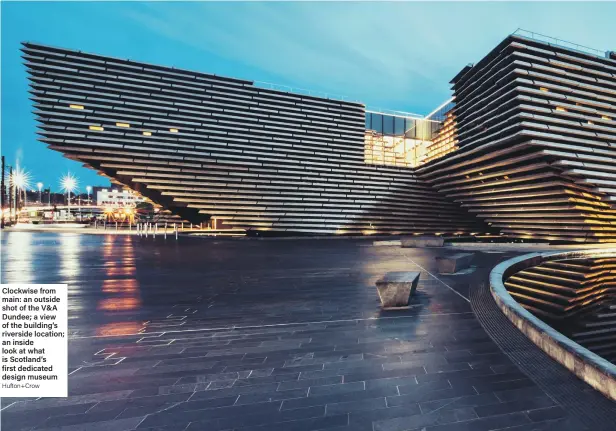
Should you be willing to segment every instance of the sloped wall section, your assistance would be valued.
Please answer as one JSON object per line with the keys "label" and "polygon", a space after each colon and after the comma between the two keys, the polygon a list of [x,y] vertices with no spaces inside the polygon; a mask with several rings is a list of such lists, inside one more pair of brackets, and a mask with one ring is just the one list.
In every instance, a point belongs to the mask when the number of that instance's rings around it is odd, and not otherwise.
{"label": "sloped wall section", "polygon": [[23,48],[41,140],[51,148],[90,167],[147,197],[185,219],[195,222],[214,217],[233,227],[265,231],[336,234],[353,233],[467,233],[485,230],[484,225],[416,176],[412,169],[370,165],[364,163],[365,108],[362,104],[307,96],[260,88],[251,82],[28,43],[24,43]]}

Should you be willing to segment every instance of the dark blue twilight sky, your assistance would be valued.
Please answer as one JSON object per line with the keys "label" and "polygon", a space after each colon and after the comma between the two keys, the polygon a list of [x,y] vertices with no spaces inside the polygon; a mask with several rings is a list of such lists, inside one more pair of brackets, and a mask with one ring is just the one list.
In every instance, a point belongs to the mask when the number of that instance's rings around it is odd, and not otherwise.
{"label": "dark blue twilight sky", "polygon": [[448,81],[466,64],[477,61],[508,34],[520,27],[603,50],[616,49],[616,3],[529,3],[484,3],[389,2],[383,3],[271,2],[265,3],[133,2],[11,2],[1,1],[1,135],[2,151],[11,165],[18,161],[32,175],[32,179],[58,188],[59,177],[69,170],[79,178],[80,187],[107,183],[104,179],[37,142],[26,77],[19,50],[21,41],[29,41],[229,76],[272,82],[344,95],[363,102],[369,106],[402,110],[425,114],[450,96]]}

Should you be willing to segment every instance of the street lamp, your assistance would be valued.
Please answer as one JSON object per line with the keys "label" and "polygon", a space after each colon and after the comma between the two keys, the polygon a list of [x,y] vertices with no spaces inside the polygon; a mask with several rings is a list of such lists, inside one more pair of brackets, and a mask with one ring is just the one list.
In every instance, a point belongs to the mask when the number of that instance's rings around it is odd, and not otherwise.
{"label": "street lamp", "polygon": [[[19,191],[23,191],[24,195],[24,206],[27,202],[27,195],[26,191],[30,184],[30,173],[25,171],[18,166],[17,166],[12,176],[12,180],[14,187],[15,197],[17,198]],[[17,214],[17,200],[19,199],[15,199],[15,214]]]}
{"label": "street lamp", "polygon": [[70,218],[70,202],[71,194],[77,187],[77,180],[70,172],[61,178],[61,186],[62,190],[68,193],[68,213]]}
{"label": "street lamp", "polygon": [[39,203],[42,204],[42,191],[43,183],[38,181],[37,186],[39,194]]}

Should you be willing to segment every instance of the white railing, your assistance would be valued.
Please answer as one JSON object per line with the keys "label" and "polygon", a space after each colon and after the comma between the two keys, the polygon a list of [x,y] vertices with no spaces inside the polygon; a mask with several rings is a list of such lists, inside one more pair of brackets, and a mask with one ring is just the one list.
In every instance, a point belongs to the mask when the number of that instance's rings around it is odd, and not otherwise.
{"label": "white railing", "polygon": [[313,90],[302,88],[294,87],[286,85],[267,82],[261,81],[253,81],[254,86],[261,88],[290,93],[302,95],[306,95],[316,97],[349,102],[358,102],[360,101],[342,95],[320,91]]}
{"label": "white railing", "polygon": [[[261,88],[301,95],[305,95],[322,98],[343,101],[361,103],[361,101],[344,96],[336,94],[285,85],[261,81],[253,81],[254,86]],[[400,117],[416,120],[422,120],[434,122],[440,122],[438,121],[429,119],[428,116],[424,116],[419,114],[397,110],[390,110],[390,109],[366,107],[366,113],[370,113]],[[437,110],[452,100],[450,99]]]}
{"label": "white railing", "polygon": [[366,108],[366,114],[377,114],[382,115],[393,116],[401,118],[405,118],[415,120],[420,120],[434,122],[440,122],[438,121],[429,119],[422,115],[403,111],[383,109],[381,108]]}
{"label": "white railing", "polygon": [[606,51],[604,51],[589,47],[571,42],[556,38],[520,28],[518,28],[512,35],[520,36],[522,37],[547,43],[551,45],[562,47],[580,52],[605,58]]}

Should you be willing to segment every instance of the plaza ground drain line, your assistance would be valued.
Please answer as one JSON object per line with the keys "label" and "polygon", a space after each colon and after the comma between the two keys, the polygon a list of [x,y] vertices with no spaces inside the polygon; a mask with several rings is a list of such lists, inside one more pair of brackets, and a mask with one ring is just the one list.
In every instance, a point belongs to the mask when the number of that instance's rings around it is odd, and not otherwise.
{"label": "plaza ground drain line", "polygon": [[460,297],[466,301],[470,303],[470,300],[466,297],[450,286],[446,283],[418,264],[409,257],[405,256],[409,261],[428,274],[446,287]]}
{"label": "plaza ground drain line", "polygon": [[[437,313],[428,312],[412,315],[398,316],[376,317],[349,319],[320,321],[298,322],[260,325],[238,326],[233,326],[210,328],[191,329],[166,331],[146,333],[119,334],[115,335],[72,337],[69,339],[85,339],[108,338],[132,336],[144,338],[145,335],[149,335],[159,337],[165,334],[191,332],[200,332],[237,330],[261,328],[317,324],[328,323],[355,322],[377,320],[389,320],[415,318],[419,316],[428,316],[473,314],[471,310],[467,312]],[[422,305],[416,304],[411,308],[420,308]]]}

